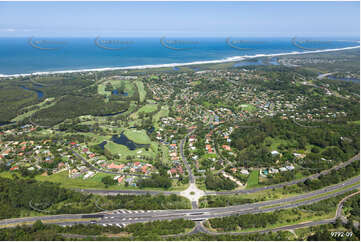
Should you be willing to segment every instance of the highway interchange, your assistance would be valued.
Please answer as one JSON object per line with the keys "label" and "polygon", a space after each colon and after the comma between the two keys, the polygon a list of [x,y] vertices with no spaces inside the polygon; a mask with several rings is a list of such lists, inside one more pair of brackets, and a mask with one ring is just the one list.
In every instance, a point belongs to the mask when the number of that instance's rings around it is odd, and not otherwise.
{"label": "highway interchange", "polygon": [[[358,154],[347,161],[329,169],[305,178],[279,184],[251,189],[231,191],[213,192],[205,192],[197,188],[195,184],[196,179],[193,175],[183,151],[183,147],[187,136],[192,133],[192,131],[180,142],[180,152],[184,163],[189,175],[190,186],[186,191],[180,192],[172,192],[127,190],[119,191],[81,189],[80,191],[83,192],[105,195],[126,194],[156,194],[160,193],[167,194],[178,194],[186,197],[192,202],[192,209],[166,210],[130,210],[120,209],[89,214],[67,214],[19,218],[0,220],[0,227],[13,227],[22,224],[29,224],[33,223],[37,220],[42,220],[43,222],[67,226],[75,224],[83,224],[96,223],[105,226],[113,226],[124,227],[130,223],[148,222],[156,220],[171,220],[183,218],[195,221],[197,225],[191,233],[195,233],[202,232],[212,234],[218,234],[209,230],[204,227],[202,222],[208,219],[213,218],[245,214],[253,214],[276,211],[276,210],[293,208],[318,202],[328,198],[337,196],[360,188],[360,176],[355,177],[344,182],[307,193],[275,200],[271,200],[234,206],[211,208],[198,208],[198,200],[200,196],[208,195],[249,194],[291,185],[303,182],[307,179],[313,179],[346,166],[351,163],[360,159],[360,154]],[[271,230],[257,231],[262,232],[294,229],[309,226],[334,222],[336,218],[342,215],[336,214],[335,218],[318,221],[313,221],[306,223],[295,225],[291,225],[280,228],[275,228]],[[339,214],[340,204],[337,210]]]}

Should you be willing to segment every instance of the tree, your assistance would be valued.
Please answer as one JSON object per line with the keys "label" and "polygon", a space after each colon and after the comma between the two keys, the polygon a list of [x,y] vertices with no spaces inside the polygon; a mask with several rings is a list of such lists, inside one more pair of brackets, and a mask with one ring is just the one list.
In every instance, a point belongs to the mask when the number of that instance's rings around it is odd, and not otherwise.
{"label": "tree", "polygon": [[105,185],[105,187],[109,187],[108,186],[116,184],[117,181],[115,180],[110,176],[106,176],[101,179],[102,183],[106,184]]}

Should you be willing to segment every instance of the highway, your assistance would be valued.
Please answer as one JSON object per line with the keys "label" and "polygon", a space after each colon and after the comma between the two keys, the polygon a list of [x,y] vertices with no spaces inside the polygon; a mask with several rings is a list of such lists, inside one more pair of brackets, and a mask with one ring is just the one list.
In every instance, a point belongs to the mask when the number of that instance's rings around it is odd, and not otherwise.
{"label": "highway", "polygon": [[[131,210],[121,209],[90,214],[73,214],[57,215],[33,217],[20,218],[0,220],[0,226],[15,226],[21,223],[28,222],[34,222],[40,220],[55,224],[64,225],[71,225],[77,223],[89,224],[91,220],[96,220],[98,224],[106,226],[114,225],[123,227],[130,223],[147,222],[157,220],[170,220],[182,218],[197,221],[201,221],[212,218],[228,216],[240,214],[254,214],[275,211],[275,210],[292,208],[313,203],[351,191],[359,188],[359,183],[360,177],[358,176],[338,184],[304,194],[286,198],[255,203],[226,207],[194,209],[170,210]],[[346,188],[341,190],[341,188]]]}

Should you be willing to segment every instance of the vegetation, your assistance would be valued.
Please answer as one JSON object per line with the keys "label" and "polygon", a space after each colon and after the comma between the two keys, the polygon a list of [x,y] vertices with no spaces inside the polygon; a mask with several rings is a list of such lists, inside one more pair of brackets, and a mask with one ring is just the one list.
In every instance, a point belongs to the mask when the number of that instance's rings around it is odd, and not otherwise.
{"label": "vegetation", "polygon": [[58,184],[47,182],[41,182],[31,179],[20,179],[16,177],[14,179],[0,178],[0,219],[19,217],[23,216],[47,214],[82,213],[89,213],[102,211],[102,209],[157,209],[181,209],[190,207],[189,201],[185,198],[174,195],[167,196],[161,195],[157,195],[153,196],[149,195],[123,195],[100,197],[102,196],[89,195],[59,187]]}
{"label": "vegetation", "polygon": [[210,190],[232,190],[236,188],[237,186],[237,184],[229,179],[221,175],[214,175],[210,173],[209,172],[206,176],[205,183],[207,189]]}
{"label": "vegetation", "polygon": [[338,203],[345,195],[339,195],[339,196],[326,199],[316,203],[309,205],[304,205],[297,208],[278,210],[273,212],[253,214],[237,215],[232,216],[228,217],[218,218],[214,218],[209,220],[212,228],[218,229],[224,231],[232,231],[240,229],[244,230],[247,229],[253,229],[257,228],[259,229],[285,223],[288,224],[293,224],[299,222],[312,218],[314,220],[317,216],[319,218],[328,214],[332,217],[334,216],[334,212]]}

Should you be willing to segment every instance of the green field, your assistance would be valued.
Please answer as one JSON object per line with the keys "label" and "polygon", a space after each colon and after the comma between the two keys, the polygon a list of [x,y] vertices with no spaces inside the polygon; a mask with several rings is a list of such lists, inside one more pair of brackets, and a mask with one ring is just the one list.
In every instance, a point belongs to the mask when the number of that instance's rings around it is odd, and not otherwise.
{"label": "green field", "polygon": [[252,112],[256,110],[256,107],[250,104],[243,104],[240,106],[243,112],[244,111]]}
{"label": "green field", "polygon": [[143,82],[139,81],[136,81],[135,83],[138,89],[139,95],[139,100],[140,102],[144,102],[146,94],[145,88],[144,87]]}
{"label": "green field", "polygon": [[153,149],[156,145],[155,143],[153,146],[153,141],[147,152],[145,148],[142,148],[134,150],[129,150],[126,146],[114,143],[115,142],[110,141],[109,140],[105,146],[105,148],[108,150],[114,155],[118,155],[120,156],[119,160],[122,161],[126,161],[126,157],[129,156],[133,156],[137,157],[138,156],[142,156],[149,157],[154,159],[156,154]]}
{"label": "green field", "polygon": [[259,178],[259,170],[253,170],[250,174],[247,181],[247,188],[246,186],[247,190],[249,188],[257,187],[258,186]]}
{"label": "green field", "polygon": [[167,117],[169,113],[169,109],[168,106],[162,106],[159,112],[154,115],[152,120],[153,122],[154,127],[157,129],[159,128],[159,126],[158,122],[161,117]]}
{"label": "green field", "polygon": [[129,139],[136,143],[141,144],[150,144],[151,142],[151,141],[147,134],[145,130],[128,129],[124,131],[124,135],[126,135],[128,139]]}
{"label": "green field", "polygon": [[138,114],[141,113],[146,113],[153,112],[157,110],[157,104],[147,104],[143,106],[138,110],[138,111],[130,115],[131,118],[136,119],[138,118]]}

